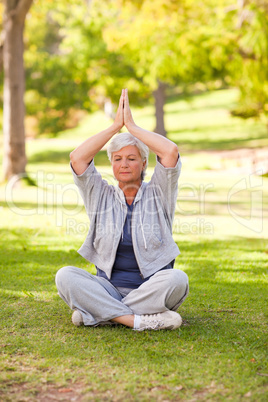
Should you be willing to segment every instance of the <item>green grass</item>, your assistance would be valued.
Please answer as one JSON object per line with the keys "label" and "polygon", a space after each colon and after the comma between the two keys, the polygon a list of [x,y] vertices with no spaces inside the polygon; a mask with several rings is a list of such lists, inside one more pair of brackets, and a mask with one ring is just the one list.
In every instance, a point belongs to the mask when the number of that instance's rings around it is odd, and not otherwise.
{"label": "green grass", "polygon": [[27,393],[33,398],[44,391],[44,386],[54,386],[57,390],[65,387],[75,389],[81,383],[85,400],[91,396],[96,400],[167,400],[190,399],[239,400],[250,391],[252,400],[265,400],[267,365],[266,354],[267,340],[266,334],[267,314],[265,309],[267,286],[267,243],[260,239],[242,239],[236,238],[223,241],[216,239],[208,240],[199,237],[194,241],[184,241],[180,243],[182,254],[175,265],[185,270],[189,276],[191,285],[190,297],[180,309],[185,325],[178,331],[150,332],[138,333],[126,328],[75,328],[70,321],[71,312],[57,296],[53,278],[58,268],[71,264],[86,268],[86,264],[75,251],[81,242],[60,235],[53,229],[47,230],[20,228],[6,229],[1,232],[1,251],[3,267],[1,277],[1,343],[2,355],[1,366],[2,400],[16,400],[16,395],[11,394],[15,386],[26,384],[17,396]]}
{"label": "green grass", "polygon": [[[3,183],[0,187],[0,302],[0,351],[0,401],[64,400],[93,401],[226,401],[266,401],[268,380],[267,355],[267,325],[268,211],[266,201],[268,194],[268,177],[253,177],[241,171],[230,172],[214,167],[218,150],[239,148],[243,146],[262,146],[265,142],[265,126],[253,121],[246,122],[231,118],[227,111],[236,97],[236,91],[219,91],[194,97],[188,101],[174,99],[166,105],[170,137],[181,143],[183,166],[174,225],[174,237],[182,252],[176,261],[176,267],[185,270],[190,279],[190,295],[179,310],[184,320],[183,326],[177,331],[136,332],[122,326],[114,328],[75,328],[71,322],[71,311],[57,295],[54,278],[58,268],[67,265],[75,265],[94,273],[95,269],[76,253],[86,235],[88,221],[72,181],[68,163],[68,153],[82,140],[95,132],[98,123],[107,124],[100,113],[87,118],[79,128],[63,133],[56,139],[43,139],[27,142],[29,175],[37,185],[29,187],[25,181],[15,188]],[[140,125],[153,129],[152,107],[134,111]],[[101,171],[112,181],[111,171],[103,151],[96,159]],[[215,158],[208,159],[207,149],[215,151]],[[228,195],[235,188],[241,189],[228,200]],[[245,179],[247,184],[246,190],[239,187]],[[152,157],[147,177],[152,173]]]}

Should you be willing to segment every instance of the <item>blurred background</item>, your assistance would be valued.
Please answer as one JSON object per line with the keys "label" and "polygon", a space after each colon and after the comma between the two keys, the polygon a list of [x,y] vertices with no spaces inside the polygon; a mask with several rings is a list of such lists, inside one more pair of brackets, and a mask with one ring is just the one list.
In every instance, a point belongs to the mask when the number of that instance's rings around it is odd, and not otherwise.
{"label": "blurred background", "polygon": [[[183,162],[173,234],[189,238],[218,236],[267,237],[267,214],[268,128],[268,3],[264,0],[205,0],[199,4],[193,0],[97,0],[1,0],[1,52],[0,56],[1,92],[0,133],[1,175],[0,196],[3,227],[14,227],[14,238],[18,240],[21,230],[37,235],[38,231],[54,230],[55,239],[61,234],[84,238],[87,230],[81,201],[73,185],[69,167],[69,152],[86,138],[100,131],[112,123],[122,88],[128,88],[134,118],[137,124],[166,136],[178,144]],[[104,151],[97,154],[96,163],[107,180],[113,181],[108,160]],[[151,154],[148,181],[156,159]]]}

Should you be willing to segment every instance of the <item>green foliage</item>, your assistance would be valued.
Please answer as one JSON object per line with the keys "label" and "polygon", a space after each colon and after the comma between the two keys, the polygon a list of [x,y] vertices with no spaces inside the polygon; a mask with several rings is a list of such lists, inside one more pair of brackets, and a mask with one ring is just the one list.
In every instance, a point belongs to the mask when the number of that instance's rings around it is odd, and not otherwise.
{"label": "green foliage", "polygon": [[56,8],[53,1],[38,0],[33,5],[27,20],[25,40],[26,44],[25,59],[27,83],[26,99],[27,113],[36,117],[39,133],[47,132],[55,135],[59,131],[77,124],[79,110],[94,111],[98,108],[102,108],[106,100],[110,99],[116,105],[122,88],[127,86],[131,94],[131,102],[135,104],[150,100],[152,92],[160,80],[187,93],[191,84],[201,82],[207,87],[212,88],[232,85],[240,88],[241,95],[239,107],[234,110],[235,115],[246,117],[267,115],[268,111],[267,101],[268,37],[267,6],[260,0],[254,0],[235,5],[233,0],[204,0],[201,8],[192,0],[173,1],[155,0],[142,0],[134,1],[124,0],[87,2],[78,0],[59,1]]}
{"label": "green foliage", "polygon": [[217,79],[224,79],[227,73],[227,59],[232,47],[231,35],[224,38],[217,34],[221,20],[221,3],[216,6],[210,1],[203,2],[201,7],[197,7],[195,2],[186,0],[178,2],[158,0],[157,1],[145,0],[141,2],[123,2],[123,6],[119,9],[120,1],[114,2],[114,13],[115,17],[104,32],[104,37],[110,49],[120,51],[128,58],[132,60],[136,67],[137,73],[152,89],[156,88],[158,80],[174,85],[184,85],[188,83],[201,81],[205,82]]}
{"label": "green foliage", "polygon": [[[28,113],[37,115],[39,125],[39,131],[56,133],[64,128],[71,111],[83,109],[90,110],[92,105],[89,99],[88,93],[90,86],[94,84],[95,80],[89,77],[88,71],[91,61],[96,59],[101,51],[96,45],[92,57],[88,61],[81,40],[81,31],[79,25],[82,21],[86,8],[84,2],[72,1],[69,5],[69,10],[63,7],[55,8],[53,4],[43,5],[42,9],[33,9],[33,14],[27,25],[27,50],[25,55],[27,86],[30,90],[26,95],[26,104]],[[86,34],[90,46],[94,37],[94,42],[98,43],[98,32],[88,30]],[[37,11],[39,18],[35,15]],[[36,31],[36,36],[32,33]]]}
{"label": "green foliage", "polygon": [[245,2],[243,8],[236,10],[233,14],[232,22],[237,24],[235,29],[237,40],[237,51],[230,66],[230,70],[232,77],[232,81],[240,90],[240,103],[233,113],[244,118],[266,116],[266,122],[268,115],[268,7],[266,3],[258,0]]}
{"label": "green foliage", "polygon": [[[27,113],[37,116],[40,133],[47,132],[55,134],[68,126],[75,111],[81,110],[91,111],[104,104],[107,97],[117,102],[123,86],[128,86],[133,93],[134,102],[137,94],[145,91],[141,80],[136,79],[135,69],[123,59],[121,55],[107,50],[107,46],[102,37],[102,30],[106,20],[98,10],[89,9],[84,2],[73,0],[68,7],[55,8],[52,4],[46,5],[42,3],[43,7],[37,10],[33,7],[32,16],[27,26],[27,50],[25,55],[27,83],[26,101]],[[37,35],[33,34],[37,30]]]}

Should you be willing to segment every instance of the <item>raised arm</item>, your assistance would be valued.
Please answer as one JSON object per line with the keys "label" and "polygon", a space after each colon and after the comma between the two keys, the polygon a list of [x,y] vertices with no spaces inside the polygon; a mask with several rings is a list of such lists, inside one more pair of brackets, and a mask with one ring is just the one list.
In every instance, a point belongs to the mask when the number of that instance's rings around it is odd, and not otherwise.
{"label": "raised arm", "polygon": [[86,140],[73,151],[70,154],[70,158],[72,167],[77,175],[81,175],[87,168],[94,157],[102,148],[124,125],[123,114],[124,95],[123,91],[122,91],[117,112],[114,123],[110,127],[91,137]]}
{"label": "raised arm", "polygon": [[123,89],[124,103],[124,124],[132,135],[136,137],[146,144],[159,158],[161,164],[165,167],[175,167],[177,163],[178,159],[178,149],[177,145],[168,139],[159,134],[146,130],[136,125],[133,119],[129,104],[128,92],[126,88],[124,91]]}

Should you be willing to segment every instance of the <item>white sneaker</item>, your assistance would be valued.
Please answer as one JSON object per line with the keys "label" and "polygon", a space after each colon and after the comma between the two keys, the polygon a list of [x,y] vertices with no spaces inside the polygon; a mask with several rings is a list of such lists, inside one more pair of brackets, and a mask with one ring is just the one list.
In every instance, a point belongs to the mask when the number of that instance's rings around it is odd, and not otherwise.
{"label": "white sneaker", "polygon": [[75,310],[72,315],[72,323],[76,326],[78,327],[79,326],[83,325],[83,321],[82,314],[77,310]]}
{"label": "white sneaker", "polygon": [[176,329],[180,327],[182,323],[182,319],[180,315],[177,313],[173,311],[164,311],[166,312],[149,315],[141,315],[141,320],[140,325],[138,329],[136,329],[137,331],[150,330],[155,330],[168,329],[172,330]]}

